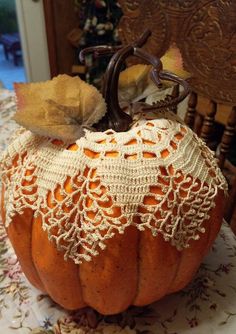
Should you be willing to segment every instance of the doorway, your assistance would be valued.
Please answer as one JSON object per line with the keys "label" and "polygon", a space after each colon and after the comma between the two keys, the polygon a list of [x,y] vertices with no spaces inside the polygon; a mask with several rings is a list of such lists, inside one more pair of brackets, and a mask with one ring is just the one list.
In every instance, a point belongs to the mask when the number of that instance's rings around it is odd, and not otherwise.
{"label": "doorway", "polygon": [[26,76],[28,82],[35,82],[44,81],[50,79],[50,72],[48,52],[47,38],[45,22],[44,0],[35,0],[29,1],[15,0],[16,8],[22,47],[25,69]]}

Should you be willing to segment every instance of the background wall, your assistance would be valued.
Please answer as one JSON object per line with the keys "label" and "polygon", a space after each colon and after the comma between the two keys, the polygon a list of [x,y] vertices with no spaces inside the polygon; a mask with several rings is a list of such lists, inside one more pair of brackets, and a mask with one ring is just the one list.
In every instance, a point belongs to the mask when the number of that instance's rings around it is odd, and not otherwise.
{"label": "background wall", "polygon": [[50,74],[48,53],[45,23],[43,5],[43,1],[41,0],[34,2],[35,1],[16,0],[16,5],[18,21],[21,38],[22,47],[25,66],[26,71],[27,81],[33,82],[40,81],[44,81],[50,79]]}

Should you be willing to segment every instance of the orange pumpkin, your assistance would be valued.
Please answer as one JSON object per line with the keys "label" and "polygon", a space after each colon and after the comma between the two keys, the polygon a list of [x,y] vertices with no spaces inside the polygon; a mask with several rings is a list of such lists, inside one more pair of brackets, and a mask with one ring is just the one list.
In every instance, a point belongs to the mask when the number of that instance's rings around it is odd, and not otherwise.
{"label": "orange pumpkin", "polygon": [[[73,310],[89,306],[104,314],[113,314],[123,311],[131,305],[141,306],[151,303],[186,286],[196,272],[203,258],[211,246],[222,224],[222,204],[224,200],[225,181],[218,168],[211,152],[185,125],[169,112],[150,110],[135,115],[130,126],[130,115],[125,116],[120,109],[113,119],[108,116],[113,112],[112,108],[119,108],[115,103],[118,98],[111,93],[106,98],[108,113],[98,124],[106,124],[110,129],[95,132],[87,129],[84,136],[72,143],[61,140],[44,137],[25,131],[14,140],[5,153],[2,160],[3,177],[2,216],[9,237],[25,274],[32,284],[49,295],[55,301],[67,309]],[[28,99],[34,96],[34,86],[30,85],[30,96],[21,96],[25,86],[19,86],[17,92],[22,108],[26,107]],[[117,74],[108,72],[107,77],[109,90],[116,80]],[[124,47],[113,58],[113,64],[117,65],[117,61],[125,57]],[[116,128],[121,123],[122,132]],[[118,112],[123,117],[117,118]]]}

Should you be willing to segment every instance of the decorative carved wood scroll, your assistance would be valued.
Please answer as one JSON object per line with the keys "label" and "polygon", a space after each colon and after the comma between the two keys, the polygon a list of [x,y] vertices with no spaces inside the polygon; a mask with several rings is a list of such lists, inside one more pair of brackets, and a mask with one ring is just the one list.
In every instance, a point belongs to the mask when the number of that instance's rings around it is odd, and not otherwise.
{"label": "decorative carved wood scroll", "polygon": [[143,29],[149,28],[152,32],[152,37],[148,41],[144,47],[145,50],[151,51],[155,54],[159,55],[164,53],[167,49],[170,41],[170,32],[168,29],[168,18],[165,14],[161,9],[159,2],[155,0],[145,1],[127,1],[121,0],[119,2],[123,11],[124,15],[120,21],[119,28],[119,34],[123,44],[127,44],[137,39],[137,37],[145,30]]}
{"label": "decorative carved wood scroll", "polygon": [[183,56],[185,68],[193,75],[190,81],[193,90],[203,95],[208,97],[212,100],[226,104],[236,104],[236,0],[152,0],[148,1],[142,0],[118,0],[124,13],[119,26],[120,36],[124,44],[133,40],[146,28],[150,28],[153,34],[146,47],[148,51],[160,56],[167,50],[171,43],[175,42],[178,46]]}

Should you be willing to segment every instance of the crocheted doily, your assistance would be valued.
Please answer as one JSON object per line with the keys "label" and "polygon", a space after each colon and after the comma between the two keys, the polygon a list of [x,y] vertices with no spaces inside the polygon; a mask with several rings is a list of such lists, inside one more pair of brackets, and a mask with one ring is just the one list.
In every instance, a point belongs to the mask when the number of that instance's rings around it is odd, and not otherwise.
{"label": "crocheted doily", "polygon": [[58,248],[63,250],[66,258],[72,258],[76,264],[89,259],[105,247],[104,241],[119,233],[125,233],[126,228],[131,225],[141,231],[150,229],[154,237],[161,232],[164,239],[180,250],[188,246],[191,239],[198,239],[204,231],[203,221],[207,219],[219,189],[226,191],[227,185],[211,151],[199,138],[172,113],[163,111],[136,115],[130,131],[117,133],[112,130],[101,132],[86,131],[85,135],[73,144],[64,143],[35,135],[26,130],[12,142],[4,153],[1,161],[2,177],[5,190],[4,200],[6,212],[6,225],[11,224],[12,218],[17,214],[24,214],[25,208],[31,208],[35,217],[40,214],[43,228],[48,234],[49,239],[56,243]]}

